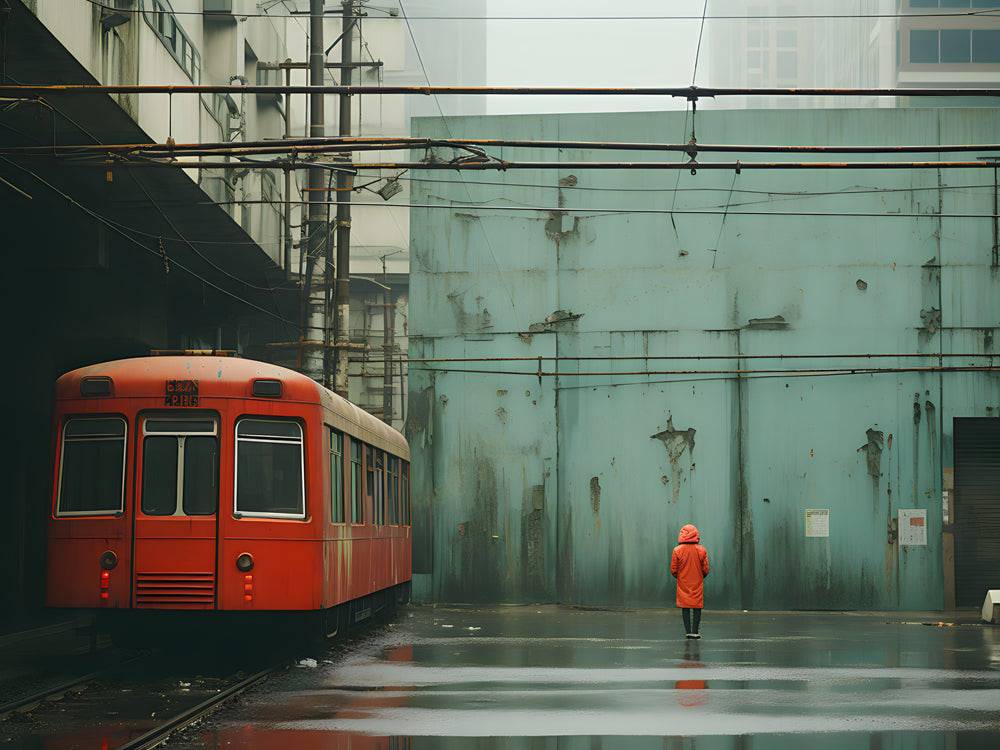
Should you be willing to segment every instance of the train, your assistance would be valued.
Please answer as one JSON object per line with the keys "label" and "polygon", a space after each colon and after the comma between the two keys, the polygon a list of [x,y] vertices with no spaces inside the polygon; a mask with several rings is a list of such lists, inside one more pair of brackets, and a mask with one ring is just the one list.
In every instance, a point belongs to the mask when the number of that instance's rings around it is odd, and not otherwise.
{"label": "train", "polygon": [[95,364],[68,372],[56,381],[52,431],[53,476],[46,559],[46,606],[95,611],[101,628],[126,641],[131,633],[147,638],[161,625],[167,634],[179,622],[301,623],[329,635],[409,600],[412,568],[412,513],[409,445],[398,431],[304,375],[280,366],[212,352],[182,351]]}

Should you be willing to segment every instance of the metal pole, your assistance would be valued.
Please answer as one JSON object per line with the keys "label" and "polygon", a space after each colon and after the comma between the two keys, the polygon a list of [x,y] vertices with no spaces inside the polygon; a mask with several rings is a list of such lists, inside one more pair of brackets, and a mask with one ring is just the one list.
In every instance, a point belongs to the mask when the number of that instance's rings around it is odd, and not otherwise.
{"label": "metal pole", "polygon": [[[312,166],[308,173],[308,251],[304,292],[306,296],[306,318],[302,336],[303,340],[308,340],[325,328],[325,304],[326,292],[323,287],[326,247],[326,228],[324,218],[324,169]],[[310,84],[315,87],[324,84],[325,60],[323,39],[324,11],[324,0],[310,0]],[[318,382],[324,382],[324,348],[309,347],[303,351],[303,372]],[[321,137],[325,136],[324,97],[322,93],[310,93],[310,137]]]}
{"label": "metal pole", "polygon": [[[291,195],[292,185],[291,170],[284,170],[284,196],[285,200],[283,224],[283,239],[284,243],[283,262],[286,278],[291,276],[292,231],[291,212]],[[284,105],[284,139],[291,139],[291,95],[286,95]],[[285,85],[291,85],[291,69],[285,69]]]}
{"label": "metal pole", "polygon": [[[383,313],[383,421],[391,427],[393,419],[393,381],[394,377],[392,352],[394,345],[394,303],[392,290],[387,288],[382,291],[383,303],[382,307]],[[388,287],[386,268],[386,256],[382,256],[383,284]]]}
{"label": "metal pole", "polygon": [[[351,199],[354,182],[353,175],[343,172],[337,172],[337,214],[336,229],[337,251],[336,278],[336,318],[334,390],[344,398],[348,398],[349,377],[350,259],[351,225]],[[353,0],[344,0],[342,18],[341,60],[343,67],[341,85],[351,86],[353,78],[353,30],[355,22]],[[352,102],[350,94],[342,94],[340,98],[339,131],[340,136],[350,136],[352,127]],[[349,163],[354,158],[349,153],[344,156]]]}

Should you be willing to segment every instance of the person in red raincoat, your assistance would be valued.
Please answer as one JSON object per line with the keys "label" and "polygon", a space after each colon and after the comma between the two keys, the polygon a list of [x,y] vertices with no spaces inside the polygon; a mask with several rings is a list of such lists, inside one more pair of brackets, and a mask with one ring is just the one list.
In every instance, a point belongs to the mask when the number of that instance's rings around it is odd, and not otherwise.
{"label": "person in red raincoat", "polygon": [[681,528],[678,539],[679,543],[673,550],[669,572],[677,579],[676,594],[676,607],[681,608],[687,638],[700,639],[699,629],[702,610],[704,606],[704,579],[709,573],[709,563],[706,549],[701,544],[698,530],[693,524],[687,524]]}

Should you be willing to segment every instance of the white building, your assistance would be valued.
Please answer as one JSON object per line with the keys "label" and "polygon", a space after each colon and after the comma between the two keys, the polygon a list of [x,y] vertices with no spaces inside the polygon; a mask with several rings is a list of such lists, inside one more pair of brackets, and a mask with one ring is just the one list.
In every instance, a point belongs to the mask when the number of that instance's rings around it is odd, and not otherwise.
{"label": "white building", "polygon": [[[242,95],[240,84],[282,84],[286,79],[282,64],[293,63],[287,80],[294,84],[308,84],[308,0],[14,0],[27,6],[95,81],[108,84],[233,84],[232,94],[124,95],[116,99],[150,141],[183,143],[256,141],[308,135],[308,96]],[[376,414],[383,412],[383,304],[394,306],[393,424],[401,428],[405,409],[405,366],[409,256],[409,175],[367,169],[355,183],[370,186],[353,195],[351,340],[369,347],[353,354],[350,399]],[[355,84],[482,84],[486,74],[485,22],[486,0],[411,0],[404,4],[358,0],[353,58],[366,66],[354,71]],[[306,172],[293,173],[287,197],[284,174],[274,169],[239,168],[188,170],[188,175],[248,233],[285,277],[284,285],[298,285]],[[412,116],[485,112],[485,99],[477,97],[355,96],[353,135],[407,135]],[[327,0],[324,42],[327,47],[341,35],[340,0]],[[296,348],[275,346],[250,352],[294,367],[298,360]],[[327,135],[338,133],[338,97],[328,96],[325,119]],[[358,160],[407,160],[409,152],[359,153]],[[375,192],[396,176],[402,190],[388,203]],[[461,14],[474,20],[451,21],[426,18]],[[333,67],[327,73],[330,84],[340,82],[340,72]],[[340,50],[329,51],[328,62],[340,62]],[[296,339],[287,331],[276,337],[289,344]]]}
{"label": "white building", "polygon": [[[819,0],[730,0],[715,9],[728,15],[752,16],[749,20],[710,20],[706,27],[703,51],[707,64],[701,85],[744,87],[973,87],[993,85],[1000,79],[1000,16],[968,16],[972,9],[994,6],[985,0],[873,0],[833,4]],[[897,101],[834,97],[816,98],[803,97],[731,99],[711,106],[839,107],[894,106]],[[839,14],[842,18],[802,18],[810,15],[831,16]]]}

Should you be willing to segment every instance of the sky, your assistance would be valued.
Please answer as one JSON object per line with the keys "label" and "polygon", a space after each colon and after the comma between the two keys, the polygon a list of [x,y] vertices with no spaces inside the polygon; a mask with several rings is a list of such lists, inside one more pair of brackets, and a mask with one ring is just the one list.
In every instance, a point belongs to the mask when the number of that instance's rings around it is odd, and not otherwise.
{"label": "sky", "polygon": [[[697,20],[622,20],[488,21],[488,81],[494,85],[641,86],[690,85],[701,22]],[[703,0],[488,0],[489,16],[548,16],[652,15],[661,14],[701,15]],[[685,103],[661,99],[609,97],[491,97],[487,103],[490,114],[504,113],[684,109]]]}

